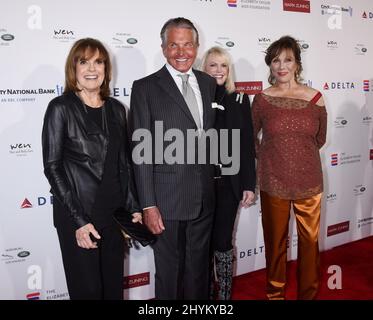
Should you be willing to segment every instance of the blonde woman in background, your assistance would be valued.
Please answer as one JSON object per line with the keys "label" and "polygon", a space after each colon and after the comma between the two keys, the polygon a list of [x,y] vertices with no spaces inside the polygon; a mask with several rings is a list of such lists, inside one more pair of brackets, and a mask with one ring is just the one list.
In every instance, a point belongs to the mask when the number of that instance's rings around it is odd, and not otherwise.
{"label": "blonde woman in background", "polygon": [[[229,134],[228,145],[228,151],[232,152],[232,129],[240,129],[240,168],[238,173],[233,175],[222,175],[219,169],[223,165],[219,158],[218,171],[215,178],[216,202],[215,218],[212,236],[212,250],[214,274],[211,288],[215,289],[215,280],[218,286],[217,295],[218,300],[227,300],[231,299],[234,251],[232,243],[232,236],[236,216],[239,205],[246,208],[253,203],[256,182],[255,169],[255,153],[249,97],[245,94],[235,92],[231,59],[227,51],[219,47],[212,47],[204,54],[201,69],[217,80],[217,86],[215,102],[222,107],[217,108],[215,127],[216,130],[228,129]],[[215,297],[215,292],[211,292],[212,298]]]}

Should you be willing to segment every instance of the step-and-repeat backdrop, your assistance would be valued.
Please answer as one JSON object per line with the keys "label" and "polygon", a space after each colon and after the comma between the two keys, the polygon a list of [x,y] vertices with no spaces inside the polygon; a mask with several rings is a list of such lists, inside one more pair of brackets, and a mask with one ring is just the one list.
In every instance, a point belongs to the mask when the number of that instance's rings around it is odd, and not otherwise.
{"label": "step-and-repeat backdrop", "polygon": [[[164,64],[159,35],[163,23],[171,17],[183,16],[192,20],[200,31],[199,59],[210,46],[221,46],[228,50],[233,57],[236,80],[239,88],[252,96],[267,86],[268,69],[264,62],[264,53],[269,44],[283,35],[290,34],[300,41],[303,53],[304,82],[323,92],[329,116],[327,142],[321,151],[325,185],[321,223],[320,246],[323,251],[373,234],[373,37],[373,2],[365,0],[176,0],[141,1],[118,0],[94,1],[2,0],[0,14],[0,191],[0,299],[68,299],[58,240],[52,222],[52,201],[48,183],[43,174],[41,143],[42,120],[48,102],[62,92],[64,81],[64,65],[67,54],[74,41],[84,37],[93,37],[102,41],[110,50],[114,63],[114,75],[112,83],[112,95],[129,107],[132,82],[157,70]],[[259,200],[255,205],[239,212],[235,231],[236,275],[263,268],[265,264]],[[125,299],[146,299],[154,297],[154,276],[153,253],[151,248],[130,248],[125,260],[124,295]],[[289,237],[289,259],[296,259],[297,241],[295,224],[292,219]]]}

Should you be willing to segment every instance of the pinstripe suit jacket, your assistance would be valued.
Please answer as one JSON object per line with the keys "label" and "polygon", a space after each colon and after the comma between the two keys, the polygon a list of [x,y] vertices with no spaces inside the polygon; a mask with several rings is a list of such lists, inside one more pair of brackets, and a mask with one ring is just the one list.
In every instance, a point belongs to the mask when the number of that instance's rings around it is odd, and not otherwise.
{"label": "pinstripe suit jacket", "polygon": [[[202,208],[214,210],[214,167],[209,164],[191,164],[187,163],[187,154],[191,152],[193,148],[188,150],[187,146],[187,129],[198,129],[181,93],[172,77],[165,66],[157,72],[134,82],[132,88],[129,119],[130,135],[137,129],[142,128],[150,131],[152,138],[152,164],[134,164],[134,174],[141,207],[158,206],[163,219],[170,220],[191,220],[197,218]],[[214,98],[216,83],[215,79],[200,71],[194,70],[200,89],[203,103],[203,126],[205,130],[213,128],[215,120],[215,112],[211,106]],[[167,153],[175,143],[171,141],[155,141],[156,121],[162,121],[163,131],[177,128],[181,134],[177,139],[177,153],[178,163],[173,164],[159,161],[160,152]],[[132,147],[136,148],[140,142],[136,142],[132,141]],[[179,163],[182,158],[185,163]],[[158,151],[157,162],[155,155]]]}

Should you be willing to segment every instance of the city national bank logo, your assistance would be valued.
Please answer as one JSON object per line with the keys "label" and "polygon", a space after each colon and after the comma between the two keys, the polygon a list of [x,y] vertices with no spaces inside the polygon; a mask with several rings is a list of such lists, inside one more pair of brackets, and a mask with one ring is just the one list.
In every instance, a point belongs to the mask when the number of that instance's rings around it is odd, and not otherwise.
{"label": "city national bank logo", "polygon": [[[37,198],[37,202],[38,206],[43,206],[49,204],[49,205],[53,205],[53,196],[49,196],[51,197],[39,197]],[[25,198],[22,202],[20,208],[22,209],[33,208],[33,204],[27,199],[29,198]]]}
{"label": "city national bank logo", "polygon": [[5,89],[0,89],[0,102],[3,103],[15,103],[15,102],[19,103],[36,102],[36,97],[42,95],[42,96],[53,95],[57,95],[57,88],[33,88],[19,89],[7,88]]}
{"label": "city national bank logo", "polygon": [[15,36],[7,31],[7,29],[1,28],[0,29],[0,47],[6,47],[10,46],[12,42],[15,38]]}
{"label": "city national bank logo", "polygon": [[368,12],[364,11],[362,15],[362,18],[365,19],[373,19],[373,12]]}
{"label": "city national bank logo", "polygon": [[327,237],[332,236],[337,234],[342,233],[349,231],[349,227],[350,221],[346,221],[344,222],[328,226],[327,231]]}
{"label": "city national bank logo", "polygon": [[310,5],[310,1],[308,0],[283,0],[283,10],[285,11],[289,11],[306,13],[310,13],[311,10]]}
{"label": "city national bank logo", "polygon": [[350,90],[355,89],[355,83],[353,82],[326,82],[323,87],[324,90]]}
{"label": "city national bank logo", "polygon": [[227,0],[227,6],[231,8],[251,9],[256,10],[270,10],[272,5],[272,0]]}
{"label": "city national bank logo", "polygon": [[338,5],[321,4],[321,14],[324,15],[332,15],[334,16],[341,15],[343,14],[341,13],[348,14],[351,18],[353,13],[353,9],[351,6],[347,7],[338,6]]}
{"label": "city national bank logo", "polygon": [[31,146],[31,144],[17,143],[15,144],[10,144],[10,148],[9,153],[13,155],[20,156],[27,156],[28,154],[33,152],[33,150]]}
{"label": "city national bank logo", "polygon": [[29,300],[39,300],[40,298],[40,292],[33,292],[35,293],[30,293],[26,295],[26,299]]}
{"label": "city national bank logo", "polygon": [[138,274],[124,277],[124,281],[123,285],[124,289],[128,289],[142,286],[149,285],[150,281],[150,273],[148,272],[144,273]]}
{"label": "city national bank logo", "polygon": [[231,38],[227,37],[218,37],[215,41],[215,43],[221,47],[226,48],[224,49],[229,50],[236,45],[235,44],[235,43]]}
{"label": "city national bank logo", "polygon": [[71,42],[76,40],[75,32],[73,30],[60,28],[61,29],[54,29],[53,32],[53,39],[58,41],[59,42]]}
{"label": "city national bank logo", "polygon": [[243,92],[249,95],[254,95],[260,93],[263,89],[263,85],[262,81],[249,81],[245,82],[235,82],[236,92]]}
{"label": "city national bank logo", "polygon": [[331,155],[331,166],[337,166],[338,164],[338,155],[339,154],[335,153]]}
{"label": "city national bank logo", "polygon": [[120,32],[116,32],[112,37],[112,44],[115,48],[122,49],[130,49],[134,47],[134,46],[138,44],[138,39],[135,37],[130,33]]}

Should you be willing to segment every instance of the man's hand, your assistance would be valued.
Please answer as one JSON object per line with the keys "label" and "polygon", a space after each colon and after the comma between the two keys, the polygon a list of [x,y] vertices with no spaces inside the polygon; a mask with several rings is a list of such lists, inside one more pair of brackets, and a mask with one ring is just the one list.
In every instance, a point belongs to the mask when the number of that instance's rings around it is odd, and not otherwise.
{"label": "man's hand", "polygon": [[97,242],[93,242],[90,237],[90,232],[97,239],[101,239],[100,235],[91,223],[89,223],[76,230],[76,238],[78,246],[85,249],[92,249],[97,248]]}
{"label": "man's hand", "polygon": [[153,234],[161,234],[165,229],[161,215],[160,210],[156,207],[151,207],[153,208],[144,209],[143,218],[143,220],[145,224]]}

